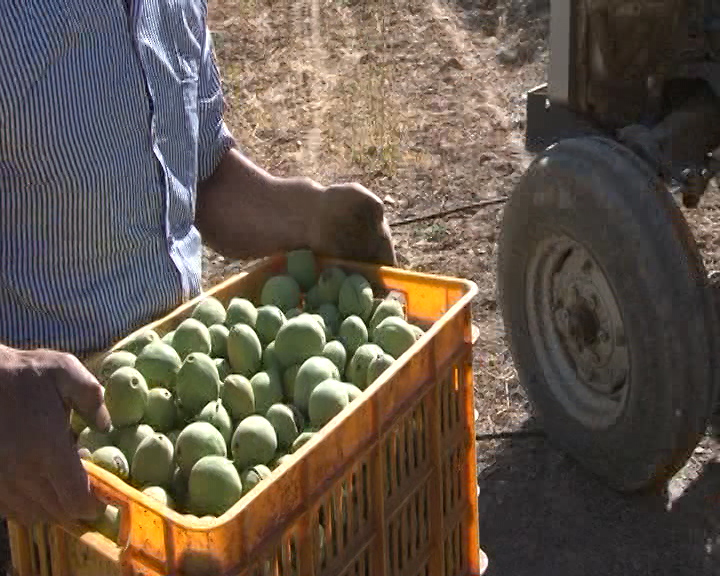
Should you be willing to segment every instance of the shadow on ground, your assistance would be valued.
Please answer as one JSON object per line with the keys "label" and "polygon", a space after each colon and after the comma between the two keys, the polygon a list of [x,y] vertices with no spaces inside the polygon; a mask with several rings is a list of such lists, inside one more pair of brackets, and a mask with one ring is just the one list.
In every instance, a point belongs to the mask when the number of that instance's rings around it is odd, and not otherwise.
{"label": "shadow on ground", "polygon": [[525,38],[533,38],[540,41],[544,40],[549,30],[549,16],[550,4],[549,0],[453,0],[466,26],[472,30],[478,30],[489,36],[522,33]]}
{"label": "shadow on ground", "polygon": [[[720,462],[708,461],[696,467],[697,475],[668,508],[668,498],[660,496],[624,496],[612,491],[584,472],[571,460],[554,449],[541,437],[521,437],[505,441],[497,447],[493,464],[480,470],[480,493],[479,502],[481,545],[489,558],[488,576],[695,576],[720,575]],[[478,451],[484,450],[484,442],[478,442]]]}
{"label": "shadow on ground", "polygon": [[478,40],[483,38],[496,43],[496,62],[502,66],[518,69],[528,64],[541,64],[545,59],[549,34],[549,0],[456,0],[449,2],[456,7],[456,11],[463,26]]}
{"label": "shadow on ground", "polygon": [[10,549],[9,545],[7,524],[4,518],[0,518],[0,576],[4,576],[9,573],[10,567]]}

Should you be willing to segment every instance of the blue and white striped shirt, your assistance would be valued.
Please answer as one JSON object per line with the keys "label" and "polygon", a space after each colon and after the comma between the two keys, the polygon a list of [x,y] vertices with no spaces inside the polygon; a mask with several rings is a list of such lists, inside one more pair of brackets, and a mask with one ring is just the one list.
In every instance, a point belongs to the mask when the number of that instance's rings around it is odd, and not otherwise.
{"label": "blue and white striped shirt", "polygon": [[207,0],[24,0],[5,4],[0,21],[0,343],[18,348],[47,347],[81,355],[103,349],[121,336],[201,292],[201,240],[194,223],[196,184],[210,175],[234,141],[223,119],[223,97],[206,22]]}

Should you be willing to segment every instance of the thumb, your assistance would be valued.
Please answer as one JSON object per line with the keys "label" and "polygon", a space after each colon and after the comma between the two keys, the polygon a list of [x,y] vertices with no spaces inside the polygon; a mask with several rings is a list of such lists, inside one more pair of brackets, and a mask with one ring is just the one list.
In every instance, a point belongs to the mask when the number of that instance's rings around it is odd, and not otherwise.
{"label": "thumb", "polygon": [[64,402],[73,408],[89,426],[101,432],[108,432],[111,427],[111,421],[109,413],[104,403],[103,387],[92,374],[75,356],[66,355],[63,364],[65,369],[60,371],[57,377],[57,384],[59,392]]}

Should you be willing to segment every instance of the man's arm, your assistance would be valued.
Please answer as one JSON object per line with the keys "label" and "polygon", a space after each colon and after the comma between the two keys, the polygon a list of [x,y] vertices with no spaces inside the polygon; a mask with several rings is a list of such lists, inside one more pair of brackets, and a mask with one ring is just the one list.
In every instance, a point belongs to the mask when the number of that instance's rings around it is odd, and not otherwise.
{"label": "man's arm", "polygon": [[205,242],[215,250],[228,257],[239,259],[264,256],[301,247],[311,247],[312,241],[309,231],[313,228],[318,212],[318,203],[324,188],[308,179],[285,179],[273,177],[235,149],[231,149],[223,157],[213,175],[199,186],[196,213],[196,223]]}
{"label": "man's arm", "polygon": [[318,254],[347,259],[392,265],[397,263],[389,226],[384,216],[383,204],[373,193],[358,184],[340,184],[325,187],[307,178],[275,178],[255,165],[236,150],[230,150],[222,159],[214,174],[200,186],[196,212],[196,222],[205,242],[218,252],[228,257],[240,259],[265,256],[277,252],[306,247]]}
{"label": "man's arm", "polygon": [[325,187],[307,178],[277,178],[256,165],[234,147],[234,141],[223,119],[223,98],[219,74],[212,50],[210,32],[206,31],[205,50],[200,72],[199,101],[200,142],[197,198],[195,221],[205,243],[224,256],[235,259],[258,257],[302,247],[310,248],[318,254],[394,265],[396,261],[389,228],[385,220],[382,201],[359,184],[341,184]]}

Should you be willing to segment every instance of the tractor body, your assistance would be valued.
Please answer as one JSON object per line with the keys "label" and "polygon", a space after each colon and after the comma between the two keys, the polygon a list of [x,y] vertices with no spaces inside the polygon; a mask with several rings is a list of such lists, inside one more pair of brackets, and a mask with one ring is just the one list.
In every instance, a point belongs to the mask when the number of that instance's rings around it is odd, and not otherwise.
{"label": "tractor body", "polygon": [[616,489],[630,491],[663,485],[684,464],[707,427],[719,386],[717,295],[679,204],[697,208],[712,176],[719,170],[720,122],[720,1],[551,0],[549,81],[527,94],[526,147],[537,155],[512,194],[505,209],[499,244],[498,291],[507,337],[519,376],[551,440]]}
{"label": "tractor body", "polygon": [[529,150],[537,152],[564,138],[592,134],[603,134],[629,143],[654,162],[660,162],[663,176],[671,179],[672,190],[681,194],[686,205],[695,205],[709,180],[718,170],[715,158],[710,155],[720,143],[720,108],[716,99],[720,94],[720,2],[711,0],[656,1],[590,0],[551,0],[550,63],[547,83],[528,92],[526,143]]}

